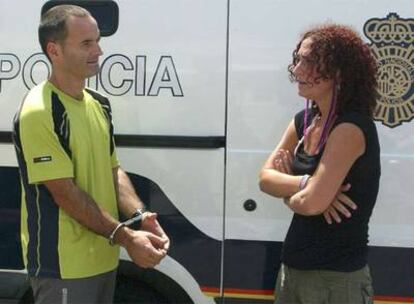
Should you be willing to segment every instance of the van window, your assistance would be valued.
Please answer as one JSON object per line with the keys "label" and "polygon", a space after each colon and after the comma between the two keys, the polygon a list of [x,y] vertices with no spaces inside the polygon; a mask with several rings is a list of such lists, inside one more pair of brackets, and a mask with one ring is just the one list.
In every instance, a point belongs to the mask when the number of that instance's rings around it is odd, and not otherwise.
{"label": "van window", "polygon": [[50,0],[45,3],[42,8],[41,15],[51,8],[58,5],[64,4],[68,4],[77,5],[82,7],[88,10],[97,21],[100,30],[101,36],[108,36],[113,35],[116,31],[118,27],[119,15],[119,10],[118,6],[116,2],[112,0],[76,0],[67,0],[69,1],[61,0]]}

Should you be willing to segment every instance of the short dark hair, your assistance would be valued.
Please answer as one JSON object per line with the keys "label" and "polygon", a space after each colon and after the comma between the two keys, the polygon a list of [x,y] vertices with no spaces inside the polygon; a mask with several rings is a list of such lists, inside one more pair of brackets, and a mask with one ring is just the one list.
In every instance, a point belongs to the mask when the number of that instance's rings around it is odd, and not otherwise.
{"label": "short dark hair", "polygon": [[42,50],[46,56],[50,59],[46,49],[48,42],[53,41],[58,41],[62,42],[66,39],[67,35],[67,31],[66,22],[70,16],[83,17],[92,16],[86,9],[75,5],[58,5],[53,7],[46,12],[42,15],[38,30],[38,34],[39,40]]}
{"label": "short dark hair", "polygon": [[377,91],[377,62],[372,52],[369,47],[361,38],[357,32],[348,26],[333,24],[324,24],[312,28],[303,34],[293,53],[292,62],[289,66],[290,77],[292,81],[296,80],[293,70],[298,62],[298,52],[303,41],[308,38],[311,39],[311,46],[310,59],[316,66],[317,71],[322,79],[334,78],[338,70],[340,74],[339,84],[340,88],[336,113],[340,114],[352,110],[364,113],[371,116],[376,105]]}

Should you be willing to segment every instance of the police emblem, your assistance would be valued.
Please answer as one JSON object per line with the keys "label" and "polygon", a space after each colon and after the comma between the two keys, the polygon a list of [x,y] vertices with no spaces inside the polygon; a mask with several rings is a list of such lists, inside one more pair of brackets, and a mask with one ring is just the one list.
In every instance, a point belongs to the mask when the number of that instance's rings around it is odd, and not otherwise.
{"label": "police emblem", "polygon": [[374,113],[374,119],[380,121],[385,125],[392,128],[399,126],[404,122],[410,122],[414,117],[414,19],[405,19],[401,18],[395,13],[391,13],[384,19],[374,18],[367,21],[364,26],[364,33],[371,42],[370,46],[379,63],[378,84],[378,93],[377,106]]}

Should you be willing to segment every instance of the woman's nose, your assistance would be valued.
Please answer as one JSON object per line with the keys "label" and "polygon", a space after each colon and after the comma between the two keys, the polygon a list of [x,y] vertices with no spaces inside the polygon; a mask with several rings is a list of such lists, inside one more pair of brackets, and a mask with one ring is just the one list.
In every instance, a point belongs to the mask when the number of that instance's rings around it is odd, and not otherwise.
{"label": "woman's nose", "polygon": [[302,64],[300,61],[294,66],[293,71],[293,73],[296,77],[300,75],[301,74],[303,69]]}

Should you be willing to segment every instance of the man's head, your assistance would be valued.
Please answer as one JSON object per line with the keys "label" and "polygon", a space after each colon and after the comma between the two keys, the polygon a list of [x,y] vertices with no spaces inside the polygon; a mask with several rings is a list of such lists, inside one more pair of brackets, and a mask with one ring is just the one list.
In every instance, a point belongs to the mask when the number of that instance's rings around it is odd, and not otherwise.
{"label": "man's head", "polygon": [[60,5],[52,8],[43,14],[39,28],[39,40],[43,51],[51,62],[54,70],[63,72],[68,77],[73,76],[77,78],[86,78],[95,75],[99,70],[99,58],[102,53],[99,45],[100,33],[96,21],[88,11],[78,6],[70,5]]}
{"label": "man's head", "polygon": [[67,36],[67,22],[68,18],[72,16],[81,17],[86,17],[91,16],[89,12],[85,9],[78,6],[72,5],[59,5],[50,9],[42,15],[40,24],[38,30],[39,41],[41,46],[42,50],[49,59],[50,60],[47,50],[47,44],[50,42],[58,42],[63,43]]}

